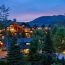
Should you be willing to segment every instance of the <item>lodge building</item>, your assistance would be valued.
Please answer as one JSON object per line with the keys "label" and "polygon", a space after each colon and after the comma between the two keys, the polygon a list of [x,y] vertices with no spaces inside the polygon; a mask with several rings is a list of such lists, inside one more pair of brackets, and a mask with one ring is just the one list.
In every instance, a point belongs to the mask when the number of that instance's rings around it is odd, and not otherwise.
{"label": "lodge building", "polygon": [[[47,31],[48,27],[45,27],[44,25],[41,27],[37,26],[36,24],[32,26],[30,24],[26,23],[17,22],[13,21],[15,22],[8,22],[7,25],[6,23],[4,28],[0,30],[0,48],[4,46],[5,48],[7,44],[8,43],[10,43],[6,41],[7,36],[11,37],[12,36],[16,36],[17,38],[17,43],[24,43],[21,45],[23,45],[22,49],[23,49],[22,52],[29,53],[30,44],[31,38],[31,34],[33,34],[33,32],[32,31],[36,29],[44,29],[44,27]],[[24,46],[26,48],[23,48]],[[21,41],[24,40],[23,42]]]}

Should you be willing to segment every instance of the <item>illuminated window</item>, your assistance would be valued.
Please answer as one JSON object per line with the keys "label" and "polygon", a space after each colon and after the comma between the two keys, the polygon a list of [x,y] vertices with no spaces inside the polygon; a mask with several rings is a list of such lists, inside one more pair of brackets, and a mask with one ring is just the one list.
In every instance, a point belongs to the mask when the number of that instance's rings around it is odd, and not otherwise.
{"label": "illuminated window", "polygon": [[30,45],[30,43],[26,43],[26,45]]}
{"label": "illuminated window", "polygon": [[13,25],[10,25],[10,27],[13,27]]}
{"label": "illuminated window", "polygon": [[43,29],[40,27],[38,27],[38,29]]}
{"label": "illuminated window", "polygon": [[29,49],[25,49],[22,51],[26,54],[28,54],[30,50]]}
{"label": "illuminated window", "polygon": [[43,28],[46,30],[48,30],[48,27]]}
{"label": "illuminated window", "polygon": [[4,39],[4,36],[2,36],[2,39]]}
{"label": "illuminated window", "polygon": [[13,33],[17,31],[13,28],[10,28],[10,31]]}
{"label": "illuminated window", "polygon": [[9,31],[9,27],[7,27],[7,31]]}
{"label": "illuminated window", "polygon": [[30,33],[33,33],[33,31],[30,31]]}
{"label": "illuminated window", "polygon": [[25,36],[28,38],[30,38],[30,33],[25,33]]}
{"label": "illuminated window", "polygon": [[4,45],[2,41],[0,41],[0,46],[3,46]]}
{"label": "illuminated window", "polygon": [[25,27],[25,25],[22,25],[22,27]]}
{"label": "illuminated window", "polygon": [[30,32],[30,28],[25,28],[24,31],[26,32]]}
{"label": "illuminated window", "polygon": [[31,49],[24,49],[20,51],[25,54],[29,54],[30,50]]}

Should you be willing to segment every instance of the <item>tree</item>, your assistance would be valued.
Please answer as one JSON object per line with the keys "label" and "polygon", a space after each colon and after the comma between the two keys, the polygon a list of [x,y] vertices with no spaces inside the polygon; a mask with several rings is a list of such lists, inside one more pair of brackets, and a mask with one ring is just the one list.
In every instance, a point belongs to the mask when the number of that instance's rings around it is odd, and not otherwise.
{"label": "tree", "polygon": [[0,22],[0,30],[4,28],[4,26],[2,22]]}
{"label": "tree", "polygon": [[8,16],[9,16],[9,8],[6,8],[5,5],[1,5],[0,8],[0,21],[6,21]]}
{"label": "tree", "polygon": [[42,61],[43,65],[51,65],[53,63],[53,59],[52,58],[54,51],[55,53],[54,49],[53,42],[51,38],[50,32],[51,31],[47,30],[46,37],[45,36],[45,41],[43,51],[44,51],[43,56],[43,60]]}
{"label": "tree", "polygon": [[61,51],[65,50],[65,27],[58,27],[58,28],[55,34],[54,35],[53,39],[56,51],[59,52],[63,52]]}
{"label": "tree", "polygon": [[62,65],[65,65],[65,58],[63,57],[60,62],[61,62]]}
{"label": "tree", "polygon": [[53,42],[51,38],[50,31],[48,29],[45,39],[45,41],[43,50],[47,53],[53,53],[54,51],[54,46]]}
{"label": "tree", "polygon": [[56,33],[58,29],[58,27],[59,26],[55,25],[54,26],[51,31],[53,32],[51,32],[53,36],[53,38]]}
{"label": "tree", "polygon": [[60,63],[56,63],[58,64],[54,63],[50,65],[63,65]]}
{"label": "tree", "polygon": [[7,65],[7,63],[5,61],[1,59],[0,61],[0,65]]}
{"label": "tree", "polygon": [[[32,36],[31,46],[29,56],[32,63],[32,65],[36,65],[36,63],[38,63],[39,65],[38,61],[42,60],[41,59],[41,56],[42,52],[41,53],[40,55],[40,51],[42,51],[42,50],[43,47],[42,47],[44,43],[43,38],[44,40],[44,31],[42,30],[34,30]],[[41,34],[40,35],[40,33],[41,33]],[[36,61],[37,61],[37,62],[36,62]]]}
{"label": "tree", "polygon": [[15,37],[13,37],[12,40],[13,40],[9,47],[8,46],[8,50],[7,63],[9,65],[21,65],[22,60],[22,56],[20,52],[20,47],[18,43],[17,45],[17,41]]}

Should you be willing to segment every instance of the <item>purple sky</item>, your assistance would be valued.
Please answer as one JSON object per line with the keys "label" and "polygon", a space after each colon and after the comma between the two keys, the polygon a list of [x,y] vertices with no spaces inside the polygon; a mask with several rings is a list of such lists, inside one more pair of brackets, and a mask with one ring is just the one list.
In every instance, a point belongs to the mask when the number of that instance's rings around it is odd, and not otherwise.
{"label": "purple sky", "polygon": [[8,7],[10,7],[11,11],[10,9],[10,14],[9,19],[14,19],[15,18],[18,20],[16,21],[27,22],[33,20],[38,17],[42,16],[46,16],[49,15],[47,16],[52,15],[61,15],[62,13],[62,16],[65,12],[65,0],[0,0],[0,5],[4,4]]}

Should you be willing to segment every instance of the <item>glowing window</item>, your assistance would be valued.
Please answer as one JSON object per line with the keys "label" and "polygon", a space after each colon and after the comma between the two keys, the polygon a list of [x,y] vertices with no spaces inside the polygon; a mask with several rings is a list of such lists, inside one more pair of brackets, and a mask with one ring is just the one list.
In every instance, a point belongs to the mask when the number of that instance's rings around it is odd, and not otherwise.
{"label": "glowing window", "polygon": [[29,54],[30,50],[31,49],[24,49],[20,51],[25,54]]}
{"label": "glowing window", "polygon": [[25,33],[25,36],[28,38],[30,38],[30,33]]}
{"label": "glowing window", "polygon": [[2,41],[0,41],[0,46],[3,46],[4,45]]}
{"label": "glowing window", "polygon": [[26,45],[30,45],[30,43],[26,43]]}
{"label": "glowing window", "polygon": [[30,28],[25,28],[24,32],[25,31],[26,32],[30,32]]}

